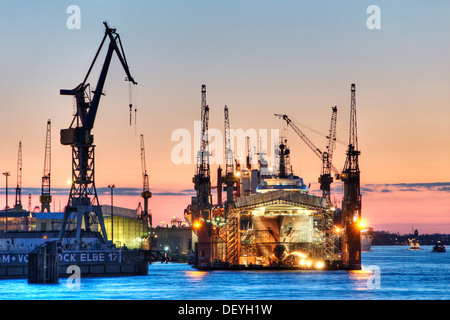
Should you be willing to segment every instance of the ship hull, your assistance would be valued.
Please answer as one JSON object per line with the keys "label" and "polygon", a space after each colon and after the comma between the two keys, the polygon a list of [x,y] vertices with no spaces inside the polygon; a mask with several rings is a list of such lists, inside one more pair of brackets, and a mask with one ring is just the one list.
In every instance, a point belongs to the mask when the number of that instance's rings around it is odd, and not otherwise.
{"label": "ship hull", "polygon": [[236,199],[236,207],[230,210],[226,222],[222,223],[203,223],[202,228],[195,230],[198,240],[196,247],[197,254],[194,267],[201,270],[216,269],[303,269],[307,270],[316,269],[345,269],[349,267],[342,264],[341,255],[336,248],[335,237],[333,230],[333,213],[326,205],[324,198],[297,192],[279,190],[261,194],[254,194]]}
{"label": "ship hull", "polygon": [[[255,264],[259,264],[268,267],[290,267],[300,265],[299,259],[305,259],[313,256],[313,220],[311,216],[303,215],[269,215],[265,216],[256,216],[252,218],[254,239],[253,244],[256,250],[253,259]],[[248,264],[249,258],[242,254],[240,261]]]}

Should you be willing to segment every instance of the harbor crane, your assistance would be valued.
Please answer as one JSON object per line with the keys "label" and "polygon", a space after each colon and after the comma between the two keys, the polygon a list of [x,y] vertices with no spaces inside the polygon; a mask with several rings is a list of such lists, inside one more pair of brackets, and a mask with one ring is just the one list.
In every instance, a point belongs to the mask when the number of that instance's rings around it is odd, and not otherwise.
{"label": "harbor crane", "polygon": [[16,189],[15,202],[14,209],[19,210],[23,210],[21,198],[22,182],[22,144],[20,140],[19,142],[18,152],[17,167],[17,184]]}
{"label": "harbor crane", "polygon": [[319,178],[320,188],[322,191],[322,195],[327,199],[327,203],[331,206],[331,184],[333,181],[333,177],[330,175],[332,170],[335,174],[336,179],[339,179],[340,175],[339,171],[332,163],[333,150],[334,150],[336,143],[336,132],[337,110],[336,106],[332,108],[332,114],[329,134],[328,139],[328,144],[325,151],[323,152],[317,147],[314,144],[287,115],[279,114],[274,115],[286,121],[287,125],[291,127],[296,133],[306,144],[322,161],[322,167],[321,174]]}
{"label": "harbor crane", "polygon": [[52,202],[51,189],[50,179],[51,169],[51,122],[50,118],[47,122],[46,135],[45,152],[44,163],[44,167],[42,179],[41,194],[40,198],[41,206],[41,212],[46,212],[44,211],[50,212],[50,203]]}
{"label": "harbor crane", "polygon": [[[105,31],[104,36],[87,73],[83,81],[73,89],[65,90],[60,90],[60,94],[74,96],[76,101],[76,113],[68,129],[61,129],[60,144],[72,146],[72,177],[71,188],[68,203],[65,209],[59,237],[61,242],[70,218],[76,222],[76,241],[79,247],[81,242],[82,221],[84,221],[86,231],[90,231],[91,224],[98,223],[100,226],[104,243],[108,241],[101,207],[99,203],[94,178],[94,153],[95,147],[92,132],[99,105],[108,71],[113,54],[116,54],[126,74],[126,80],[137,85],[130,72],[120,37],[115,28],[111,28],[104,21]],[[91,98],[90,85],[87,80],[103,46],[107,39],[109,39],[109,45],[96,87]]]}
{"label": "harbor crane", "polygon": [[345,231],[342,243],[342,253],[343,261],[347,264],[349,268],[356,269],[361,269],[361,239],[359,225],[361,217],[361,203],[360,180],[359,158],[360,152],[358,149],[357,128],[356,105],[356,88],[355,84],[351,84],[351,101],[350,120],[349,141],[345,163],[341,178],[344,185],[344,192],[342,205],[341,226]]}
{"label": "harbor crane", "polygon": [[233,151],[231,148],[231,133],[229,117],[229,111],[227,106],[225,104],[224,111],[224,120],[225,142],[225,155],[226,165],[225,176],[222,178],[226,186],[227,198],[225,208],[225,220],[227,220],[228,212],[232,207],[234,203],[233,194],[235,184],[239,183],[239,179],[235,176],[234,167],[234,162]]}
{"label": "harbor crane", "polygon": [[202,126],[200,146],[200,150],[198,151],[197,158],[196,174],[193,178],[194,187],[196,191],[197,208],[193,217],[193,221],[202,218],[206,220],[210,218],[210,215],[212,206],[211,185],[210,175],[209,152],[208,127],[209,125],[209,107],[206,102],[206,85],[201,85],[201,122]]}
{"label": "harbor crane", "polygon": [[[331,183],[333,182],[333,178],[331,174],[332,159],[334,150],[336,145],[336,132],[337,112],[337,108],[336,106],[332,108],[332,114],[329,133],[328,140],[328,145],[326,146],[326,150],[323,154],[322,174],[319,179],[320,186],[323,192],[323,196],[327,198],[328,204],[331,204]],[[335,172],[337,178],[339,178],[339,173]]]}
{"label": "harbor crane", "polygon": [[152,217],[149,211],[148,203],[148,199],[153,196],[152,195],[151,191],[150,193],[149,182],[149,176],[147,172],[146,165],[145,154],[144,137],[141,133],[140,138],[140,143],[141,161],[143,181],[143,190],[141,194],[141,195],[144,200],[144,207],[143,211],[141,215],[141,219],[148,221],[148,227],[149,225],[152,229]]}

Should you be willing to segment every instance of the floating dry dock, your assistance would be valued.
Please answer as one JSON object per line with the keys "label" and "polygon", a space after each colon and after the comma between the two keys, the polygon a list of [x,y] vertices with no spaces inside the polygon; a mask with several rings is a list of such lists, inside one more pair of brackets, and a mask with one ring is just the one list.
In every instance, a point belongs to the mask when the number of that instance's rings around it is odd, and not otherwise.
{"label": "floating dry dock", "polygon": [[230,210],[227,223],[204,221],[197,231],[198,237],[196,263],[195,267],[199,269],[234,269],[238,268],[259,269],[267,268],[272,269],[334,269],[343,268],[341,261],[341,256],[336,249],[336,239],[333,226],[334,211],[327,207],[324,198],[310,194],[283,190],[277,190],[266,193],[258,194],[237,198],[235,208]]}
{"label": "floating dry dock", "polygon": [[[207,133],[209,117],[209,107],[206,102],[206,86],[202,84],[202,102],[201,106],[202,136],[197,162],[196,173],[193,178],[196,195],[185,210],[185,218],[191,225],[198,238],[195,249],[194,267],[203,270],[226,269],[334,269],[357,270],[361,269],[361,209],[360,176],[358,160],[360,152],[357,147],[356,130],[356,114],[355,85],[351,84],[351,127],[346,161],[342,173],[331,165],[331,154],[335,140],[337,106],[333,108],[327,152],[321,152],[295,125],[294,130],[322,160],[323,166],[319,180],[322,196],[313,195],[300,177],[293,174],[290,162],[290,153],[285,137],[280,139],[276,153],[278,162],[276,170],[270,171],[260,149],[257,169],[251,163],[250,141],[248,141],[247,163],[234,162],[231,146],[229,115],[227,105],[224,110],[225,146],[226,161],[225,176],[218,167],[216,185],[218,204],[212,204],[211,181]],[[334,181],[330,171],[334,171],[336,179],[343,180],[343,189],[342,210],[337,210],[332,204],[330,194],[330,185]],[[226,201],[222,203],[222,189],[225,184]],[[284,114],[288,125],[293,126],[292,121]]]}

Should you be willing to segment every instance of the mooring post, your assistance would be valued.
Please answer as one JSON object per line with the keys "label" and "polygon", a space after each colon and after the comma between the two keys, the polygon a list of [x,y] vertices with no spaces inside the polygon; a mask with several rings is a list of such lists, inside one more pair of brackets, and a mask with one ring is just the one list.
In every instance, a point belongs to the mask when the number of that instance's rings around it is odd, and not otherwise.
{"label": "mooring post", "polygon": [[40,246],[32,251],[28,256],[28,283],[50,284],[59,283],[59,262],[58,245],[58,241],[49,241]]}

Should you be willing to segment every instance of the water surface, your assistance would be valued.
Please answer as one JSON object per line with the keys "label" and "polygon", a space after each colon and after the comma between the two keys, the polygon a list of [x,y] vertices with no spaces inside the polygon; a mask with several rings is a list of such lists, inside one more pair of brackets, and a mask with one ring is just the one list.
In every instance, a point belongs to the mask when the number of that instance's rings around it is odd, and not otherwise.
{"label": "water surface", "polygon": [[363,270],[359,271],[211,271],[197,271],[189,265],[172,263],[166,264],[156,263],[149,265],[149,275],[145,276],[103,278],[81,278],[79,289],[68,286],[66,279],[61,278],[59,284],[47,285],[28,284],[26,279],[8,280],[0,280],[0,299],[19,300],[34,299],[73,299],[82,300],[86,299],[167,300],[264,300],[268,299],[273,300],[386,300],[425,300],[450,299],[450,253],[432,253],[432,246],[423,246],[421,250],[411,250],[406,246],[373,246],[371,252],[363,252],[362,257]]}

